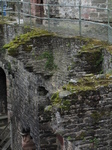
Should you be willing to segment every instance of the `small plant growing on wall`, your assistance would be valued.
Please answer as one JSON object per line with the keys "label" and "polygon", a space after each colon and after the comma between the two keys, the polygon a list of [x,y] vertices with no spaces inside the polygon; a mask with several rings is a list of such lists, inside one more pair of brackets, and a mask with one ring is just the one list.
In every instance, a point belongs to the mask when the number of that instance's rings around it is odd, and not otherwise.
{"label": "small plant growing on wall", "polygon": [[46,59],[47,60],[45,66],[45,68],[51,70],[56,69],[56,65],[54,64],[54,60],[53,53],[48,51],[44,52],[37,58],[40,59]]}
{"label": "small plant growing on wall", "polygon": [[69,135],[67,138],[68,142],[69,141],[72,139]]}
{"label": "small plant growing on wall", "polygon": [[91,144],[91,148],[97,148],[99,142],[98,138],[95,137],[95,138],[89,140]]}

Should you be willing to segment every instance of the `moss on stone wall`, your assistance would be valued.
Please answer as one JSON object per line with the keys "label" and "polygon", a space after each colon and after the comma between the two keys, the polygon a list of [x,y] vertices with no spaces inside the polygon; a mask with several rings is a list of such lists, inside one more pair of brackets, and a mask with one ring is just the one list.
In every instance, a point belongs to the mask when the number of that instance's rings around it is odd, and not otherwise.
{"label": "moss on stone wall", "polygon": [[[97,77],[95,74],[95,76],[91,74],[89,77],[89,75],[79,79],[76,84],[71,83],[67,83],[69,84],[63,86],[63,88],[62,86],[63,90],[68,91],[70,91],[70,95],[74,94],[75,93],[76,95],[81,94],[80,92],[92,91],[96,91],[101,87],[107,87],[110,83],[111,85],[112,81],[111,75],[107,74],[109,75],[100,75],[102,76],[97,75]],[[62,91],[57,91],[59,92],[54,93],[51,98],[51,101],[52,107],[61,108],[63,110],[69,110],[71,102],[68,97],[69,95],[62,98],[59,97],[59,93]],[[93,117],[95,118],[95,116],[93,113]]]}
{"label": "moss on stone wall", "polygon": [[[48,111],[53,111],[53,110],[54,107],[61,110],[61,112],[65,110],[66,111],[68,111],[70,108],[70,101],[67,99],[63,99],[59,97],[59,92],[57,92],[53,94],[51,98],[51,105],[48,107],[47,105],[47,109],[48,108],[50,107],[50,110],[48,109],[46,110]],[[51,108],[52,108],[52,109],[51,109]]]}
{"label": "moss on stone wall", "polygon": [[[9,55],[15,56],[15,54],[16,56],[18,52],[16,51],[19,49],[17,49],[20,45],[24,45],[28,43],[32,38],[35,38],[45,36],[53,36],[53,34],[48,32],[49,31],[38,29],[35,29],[31,30],[31,32],[27,32],[26,34],[22,34],[16,37],[9,43],[4,45],[3,48],[8,50]],[[28,52],[29,50],[29,49],[28,47],[26,50],[26,52],[28,48]]]}
{"label": "moss on stone wall", "polygon": [[43,52],[38,58],[39,59],[46,59],[47,60],[45,65],[45,69],[47,69],[51,70],[56,69],[56,65],[54,63],[54,57],[52,52],[46,51],[47,52]]}
{"label": "moss on stone wall", "polygon": [[93,76],[89,76],[81,78],[78,80],[77,84],[69,83],[68,84],[63,86],[63,89],[66,90],[67,90],[73,93],[73,92],[77,92],[75,93],[82,91],[84,91],[97,90],[98,88],[108,86],[112,81],[111,77],[109,75],[105,75],[99,76],[100,75],[96,76],[92,75]]}
{"label": "moss on stone wall", "polygon": [[[11,56],[17,55],[18,51],[17,53],[17,49],[20,45],[24,45],[27,44],[30,40],[31,42],[31,39],[44,36],[59,36],[55,34],[47,31],[48,30],[44,30],[37,28],[32,29],[28,26],[24,26],[24,30],[28,31],[27,33],[23,34],[20,35],[15,37],[10,43],[4,45],[3,48],[8,50],[9,55],[13,55]],[[76,39],[83,43],[83,46],[81,47],[79,55],[81,55],[83,53],[88,53],[86,52],[92,53],[92,55],[96,52],[101,52],[101,49],[110,45],[106,43],[106,42],[88,38],[78,37],[73,38],[71,39]],[[5,20],[1,21],[1,24],[7,23],[6,22]],[[108,47],[109,51],[111,48],[112,47]],[[30,49],[28,48],[24,49],[27,51],[27,49]],[[70,43],[67,45],[70,46]],[[60,38],[64,38],[66,37],[62,37]]]}
{"label": "moss on stone wall", "polygon": [[85,38],[85,40],[83,39],[81,39],[85,41],[85,43],[82,47],[80,52],[89,52],[94,53],[95,51],[99,51],[98,52],[103,48],[104,48],[109,44],[106,42],[95,39],[91,39]]}
{"label": "moss on stone wall", "polygon": [[[12,25],[12,21],[17,21],[15,20],[17,19],[6,16],[3,16],[3,18],[1,14],[0,19],[0,23],[1,25],[6,24],[10,24],[11,23]],[[17,25],[17,24],[16,23],[16,25]]]}
{"label": "moss on stone wall", "polygon": [[[83,66],[84,71],[86,71],[88,73],[100,74],[103,73],[102,65],[104,57],[102,51],[102,50],[107,49],[108,51],[109,44],[107,42],[101,41],[94,39],[86,39],[85,41],[84,39],[84,44],[81,48],[79,52],[78,56],[82,61],[86,61],[88,65],[88,66],[86,65]],[[91,67],[88,67],[89,65]]]}

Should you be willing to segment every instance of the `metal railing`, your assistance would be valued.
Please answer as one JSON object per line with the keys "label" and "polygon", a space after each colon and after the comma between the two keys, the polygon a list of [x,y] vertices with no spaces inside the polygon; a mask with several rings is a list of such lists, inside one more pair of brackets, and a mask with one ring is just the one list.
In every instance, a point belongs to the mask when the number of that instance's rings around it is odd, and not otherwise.
{"label": "metal railing", "polygon": [[[71,36],[82,36],[96,38],[112,43],[112,30],[111,23],[110,19],[111,19],[112,10],[108,8],[101,8],[93,6],[82,6],[81,2],[81,0],[77,6],[75,5],[71,5],[51,4],[43,4],[31,3],[30,0],[28,2],[17,0],[6,0],[7,6],[8,7],[4,7],[3,2],[3,0],[2,0],[1,11],[2,18],[3,20],[7,17],[8,18],[14,22],[14,18],[16,19],[15,24],[24,25],[28,25],[32,27],[39,27],[44,28],[48,30],[53,32],[57,32],[60,34],[65,34],[66,36],[70,35]],[[87,19],[83,17],[82,16],[84,9],[91,9],[103,11],[107,15],[106,20],[107,21],[103,20],[104,21],[93,19]],[[76,18],[70,18],[70,15],[69,17],[57,16],[57,14],[56,13],[52,15],[52,10],[63,9],[61,8],[66,8],[66,12],[70,8],[77,10],[77,14],[78,14]],[[33,9],[37,11],[36,9],[38,9],[41,11],[37,13],[33,12]],[[42,15],[42,9],[44,9],[44,13]],[[4,11],[7,14],[5,15],[4,16]]]}

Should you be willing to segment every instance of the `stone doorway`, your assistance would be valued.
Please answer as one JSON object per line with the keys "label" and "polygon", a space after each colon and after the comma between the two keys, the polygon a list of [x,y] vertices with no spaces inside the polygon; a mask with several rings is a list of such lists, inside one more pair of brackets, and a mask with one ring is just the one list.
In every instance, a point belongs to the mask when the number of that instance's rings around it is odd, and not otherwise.
{"label": "stone doorway", "polygon": [[[44,15],[44,6],[41,6],[40,9],[40,16],[43,17]],[[43,0],[40,0],[40,4],[43,4]]]}
{"label": "stone doorway", "polygon": [[30,0],[31,4],[31,13],[33,16],[42,17],[43,17],[44,13],[44,9],[43,5],[35,5],[38,4],[43,4],[43,0]]}
{"label": "stone doorway", "polygon": [[7,113],[7,97],[6,84],[6,76],[4,71],[1,67],[0,70],[0,115],[8,114]]}
{"label": "stone doorway", "polygon": [[[42,24],[43,22],[44,21],[40,18],[44,16],[44,6],[42,4],[44,3],[43,0],[30,0],[31,4],[31,15],[36,16],[32,19],[33,23],[37,24],[38,27],[38,24]],[[41,5],[36,5],[36,4],[40,4]]]}

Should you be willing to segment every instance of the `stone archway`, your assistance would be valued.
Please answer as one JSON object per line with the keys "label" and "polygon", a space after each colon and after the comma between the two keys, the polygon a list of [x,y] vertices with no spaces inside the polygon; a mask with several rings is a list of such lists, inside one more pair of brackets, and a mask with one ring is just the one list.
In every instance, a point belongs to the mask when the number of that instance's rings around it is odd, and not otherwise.
{"label": "stone archway", "polygon": [[1,67],[0,69],[0,115],[7,114],[7,96],[6,83],[6,76],[4,71]]}

